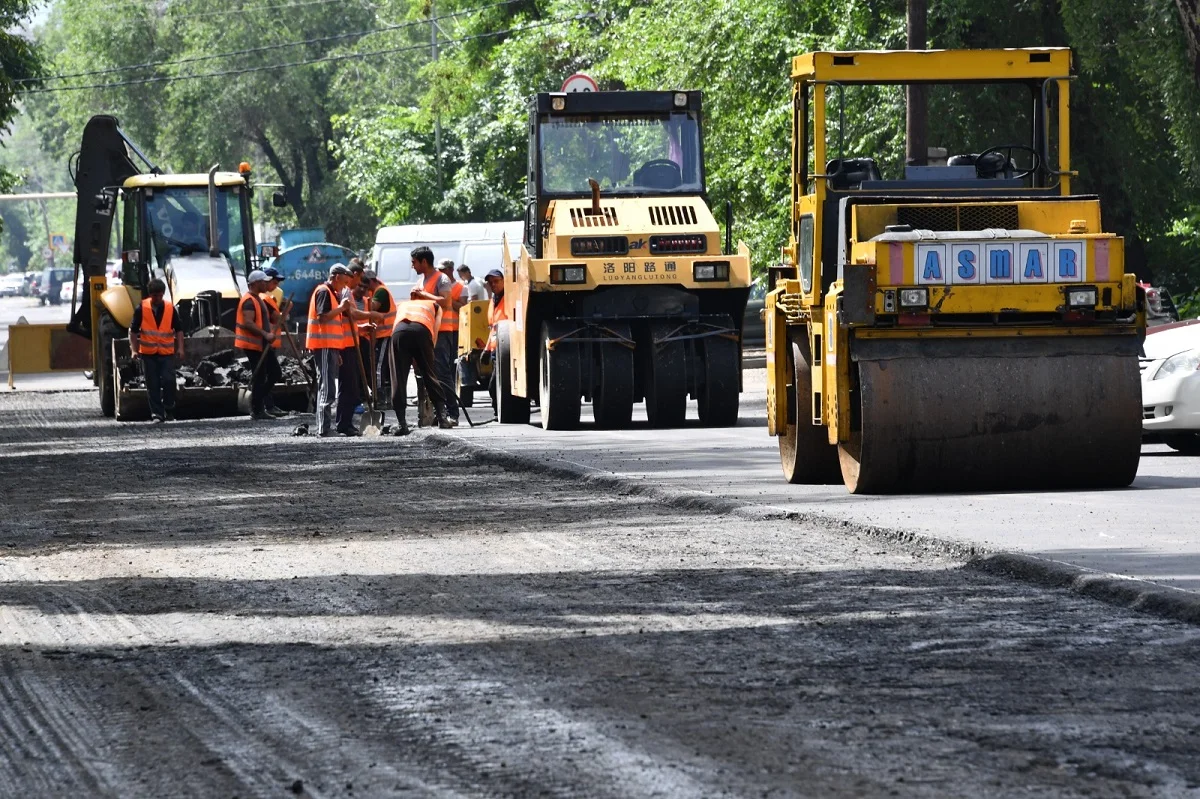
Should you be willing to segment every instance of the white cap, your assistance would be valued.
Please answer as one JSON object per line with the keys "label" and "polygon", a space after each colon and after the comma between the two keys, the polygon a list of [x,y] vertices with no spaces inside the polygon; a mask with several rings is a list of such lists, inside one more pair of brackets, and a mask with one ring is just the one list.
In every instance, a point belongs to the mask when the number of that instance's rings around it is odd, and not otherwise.
{"label": "white cap", "polygon": [[248,285],[257,282],[265,282],[269,279],[265,272],[261,270],[253,270],[249,275],[247,279]]}

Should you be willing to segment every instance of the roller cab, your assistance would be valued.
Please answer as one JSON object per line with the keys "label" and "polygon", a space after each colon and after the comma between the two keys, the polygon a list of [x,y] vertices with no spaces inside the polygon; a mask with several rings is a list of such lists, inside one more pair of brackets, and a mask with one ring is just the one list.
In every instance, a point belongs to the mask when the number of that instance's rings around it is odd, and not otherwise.
{"label": "roller cab", "polygon": [[[844,483],[852,493],[986,489],[1096,488],[1129,485],[1136,473],[1140,450],[1140,392],[1137,359],[1145,318],[1134,276],[1124,273],[1123,240],[1104,229],[1098,199],[1071,194],[1069,159],[1069,50],[1044,50],[811,53],[793,60],[794,113],[792,231],[766,302],[768,431],[778,438],[784,477],[794,483]],[[929,94],[931,142],[945,136],[949,147],[930,147],[927,163],[888,165],[881,154],[847,150],[847,141],[863,142],[848,115],[915,85]],[[982,99],[997,104],[995,129],[976,133],[938,129],[937,105]]]}
{"label": "roller cab", "polygon": [[530,401],[539,402],[543,427],[558,430],[578,426],[582,402],[590,401],[599,427],[629,427],[635,402],[645,401],[649,423],[664,428],[683,424],[689,395],[697,400],[701,423],[726,426],[737,422],[740,385],[741,325],[750,285],[749,253],[744,244],[725,241],[706,200],[699,91],[543,93],[532,101],[527,209],[522,242],[505,241],[504,260],[508,322],[500,332],[497,354],[498,411],[502,422],[528,422]]}

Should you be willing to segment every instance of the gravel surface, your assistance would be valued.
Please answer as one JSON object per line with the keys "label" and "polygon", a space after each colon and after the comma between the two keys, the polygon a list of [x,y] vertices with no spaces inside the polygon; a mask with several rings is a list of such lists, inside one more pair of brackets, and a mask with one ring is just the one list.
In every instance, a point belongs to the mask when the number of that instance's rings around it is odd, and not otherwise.
{"label": "gravel surface", "polygon": [[228,419],[167,425],[122,425],[97,418],[94,394],[0,395],[0,796],[917,796],[1200,796],[1200,729],[1195,692],[1200,630],[968,570],[943,556],[801,524],[681,510],[562,478],[479,464],[422,438],[335,440],[288,437],[297,420],[265,423]]}

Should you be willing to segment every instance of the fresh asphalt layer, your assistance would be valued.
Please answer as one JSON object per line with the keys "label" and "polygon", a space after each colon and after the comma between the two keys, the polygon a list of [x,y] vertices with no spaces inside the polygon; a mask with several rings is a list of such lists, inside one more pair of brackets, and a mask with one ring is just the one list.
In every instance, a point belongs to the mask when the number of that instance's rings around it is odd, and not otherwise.
{"label": "fresh asphalt layer", "polygon": [[[536,409],[530,426],[466,425],[437,437],[444,442],[458,441],[531,466],[561,470],[562,475],[616,481],[617,485],[640,487],[663,498],[726,511],[824,521],[936,547],[975,560],[979,567],[1073,588],[1110,600],[1200,622],[1200,528],[1195,517],[1200,506],[1200,458],[1183,456],[1161,445],[1145,445],[1137,478],[1131,487],[1122,490],[970,493],[889,496],[852,496],[841,486],[793,486],[782,479],[776,440],[766,433],[762,370],[746,370],[740,423],[734,428],[711,429],[699,427],[693,402],[687,427],[668,431],[648,428],[641,405],[635,407],[634,426],[627,430],[596,430],[586,405],[578,431],[542,431]],[[469,411],[476,424],[493,418],[489,408],[477,406]]]}

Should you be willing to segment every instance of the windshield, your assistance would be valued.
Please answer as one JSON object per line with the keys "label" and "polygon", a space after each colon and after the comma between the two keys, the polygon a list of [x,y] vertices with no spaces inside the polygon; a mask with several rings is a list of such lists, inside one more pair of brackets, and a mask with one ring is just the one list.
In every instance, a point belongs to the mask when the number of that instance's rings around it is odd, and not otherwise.
{"label": "windshield", "polygon": [[[151,247],[156,265],[162,270],[170,255],[188,255],[208,252],[208,191],[206,187],[175,187],[147,192],[146,209]],[[246,274],[243,220],[240,199],[240,186],[217,188],[217,249],[233,261],[240,274]]]}
{"label": "windshield", "polygon": [[592,116],[585,118],[543,117],[540,124],[540,161],[542,192],[546,194],[584,194],[590,192],[588,178],[596,179],[604,191],[618,193],[698,193],[703,191],[699,125],[694,113],[674,113],[650,116]]}

